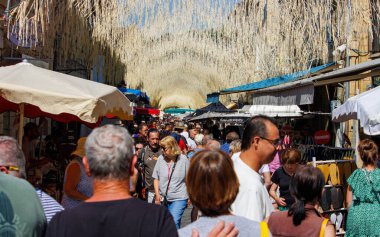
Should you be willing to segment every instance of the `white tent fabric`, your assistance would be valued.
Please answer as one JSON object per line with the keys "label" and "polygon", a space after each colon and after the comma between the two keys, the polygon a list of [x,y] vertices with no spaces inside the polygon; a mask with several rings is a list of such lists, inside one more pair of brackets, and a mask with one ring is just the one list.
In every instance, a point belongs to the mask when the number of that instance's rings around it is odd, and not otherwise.
{"label": "white tent fabric", "polygon": [[252,116],[262,114],[260,115],[265,115],[271,117],[300,117],[303,115],[303,111],[296,105],[285,105],[281,106],[271,105],[247,105],[242,108],[242,111],[246,111],[250,113]]}
{"label": "white tent fabric", "polygon": [[362,93],[356,96],[349,98],[344,104],[333,110],[332,115],[332,120],[335,122],[343,122],[352,119],[356,119],[360,121],[360,124],[363,128],[365,134],[372,135],[380,135],[380,86],[370,90]]}
{"label": "white tent fabric", "polygon": [[227,118],[231,119],[236,118],[247,118],[251,117],[251,115],[247,113],[237,113],[239,112],[233,113],[223,113],[211,112],[207,112],[198,116],[189,118],[188,121],[192,121],[208,119],[216,119]]}
{"label": "white tent fabric", "polygon": [[97,122],[99,118],[106,115],[117,116],[121,119],[132,119],[132,111],[131,102],[115,87],[72,76],[37,67],[27,62],[23,62],[15,65],[4,67],[0,67],[0,98],[2,102],[0,110],[14,110],[15,107],[22,104],[25,105],[26,117],[28,111],[34,115],[39,116],[48,114],[60,118],[66,116],[70,121],[77,120],[92,124]]}

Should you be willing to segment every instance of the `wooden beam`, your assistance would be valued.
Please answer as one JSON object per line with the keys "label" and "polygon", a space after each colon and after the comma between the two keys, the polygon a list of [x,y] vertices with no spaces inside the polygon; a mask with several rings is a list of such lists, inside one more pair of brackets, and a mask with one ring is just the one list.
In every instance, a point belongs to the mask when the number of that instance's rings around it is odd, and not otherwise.
{"label": "wooden beam", "polygon": [[328,79],[326,80],[319,80],[314,82],[314,85],[317,86],[321,86],[325,85],[334,84],[338,83],[351,81],[364,79],[365,78],[375,76],[379,76],[380,74],[380,69],[376,69],[378,70],[367,71],[363,73],[354,75],[340,77]]}

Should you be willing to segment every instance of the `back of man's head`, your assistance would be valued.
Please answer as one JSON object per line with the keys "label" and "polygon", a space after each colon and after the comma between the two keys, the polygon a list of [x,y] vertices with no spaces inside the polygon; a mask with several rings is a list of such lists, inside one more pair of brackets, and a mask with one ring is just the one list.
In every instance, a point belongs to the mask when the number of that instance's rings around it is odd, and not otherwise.
{"label": "back of man's head", "polygon": [[139,127],[138,125],[138,130],[140,134],[143,134],[145,130],[148,131],[148,129],[149,129],[147,124],[143,123],[140,123]]}
{"label": "back of man's head", "polygon": [[20,170],[17,172],[10,172],[10,174],[14,175],[14,176],[22,178],[26,178],[26,174],[25,167],[26,162],[25,157],[18,143],[14,138],[7,136],[0,136],[0,166],[14,166],[18,168]]}
{"label": "back of man's head", "polygon": [[247,121],[246,125],[243,132],[241,150],[245,151],[249,149],[252,143],[252,139],[256,136],[263,137],[267,137],[267,124],[270,123],[276,125],[276,122],[271,118],[263,115],[259,115],[253,117]]}
{"label": "back of man's head", "polygon": [[85,148],[91,174],[93,178],[101,180],[112,179],[124,180],[129,178],[132,158],[134,154],[134,144],[133,140],[126,129],[122,127],[113,125],[106,125],[101,127],[94,129],[87,139]]}
{"label": "back of man's head", "polygon": [[229,143],[230,143],[235,140],[239,139],[239,137],[238,133],[234,131],[231,131],[227,133],[226,137],[226,141]]}
{"label": "back of man's head", "polygon": [[207,139],[206,148],[208,150],[219,150],[221,146],[220,142],[214,139],[209,139],[208,141]]}
{"label": "back of man's head", "polygon": [[38,137],[38,126],[33,122],[29,122],[24,126],[23,130],[24,128],[24,135],[29,138],[34,139]]}

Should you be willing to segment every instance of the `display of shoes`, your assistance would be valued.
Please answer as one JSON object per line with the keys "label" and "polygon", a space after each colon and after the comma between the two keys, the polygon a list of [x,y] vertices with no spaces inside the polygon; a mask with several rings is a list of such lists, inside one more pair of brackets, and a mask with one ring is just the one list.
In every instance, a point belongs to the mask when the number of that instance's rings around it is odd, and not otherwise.
{"label": "display of shoes", "polygon": [[334,186],[336,187],[331,187],[330,191],[331,195],[331,202],[333,209],[334,210],[341,209],[343,207],[343,203],[344,199],[343,194],[342,187]]}
{"label": "display of shoes", "polygon": [[320,204],[322,208],[323,211],[327,211],[331,209],[331,202],[332,202],[330,189],[332,189],[329,187],[325,187],[323,190],[321,199]]}

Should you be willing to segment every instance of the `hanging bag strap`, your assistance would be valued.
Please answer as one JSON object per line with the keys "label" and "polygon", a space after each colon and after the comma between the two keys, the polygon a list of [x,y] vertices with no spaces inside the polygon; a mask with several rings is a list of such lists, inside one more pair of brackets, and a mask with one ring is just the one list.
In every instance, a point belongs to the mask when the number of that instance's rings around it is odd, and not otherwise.
{"label": "hanging bag strap", "polygon": [[172,176],[177,163],[178,157],[179,156],[177,156],[172,169],[171,173],[169,177],[167,188],[166,187],[165,197],[167,197],[168,191],[168,190]]}
{"label": "hanging bag strap", "polygon": [[144,147],[143,148],[141,152],[141,160],[142,164],[140,165],[142,165],[141,169],[142,167],[141,173],[142,171],[141,177],[142,177],[141,181],[141,185],[144,189],[144,186],[146,189],[145,184],[146,180],[145,179],[145,158],[146,150],[146,146]]}
{"label": "hanging bag strap", "polygon": [[269,234],[269,229],[267,223],[265,221],[261,221],[263,222],[260,222],[260,227],[261,235],[259,236],[263,237],[267,237],[271,236]]}
{"label": "hanging bag strap", "polygon": [[325,231],[326,225],[327,227],[327,222],[330,220],[325,218],[324,219],[321,226],[319,237],[324,237]]}

